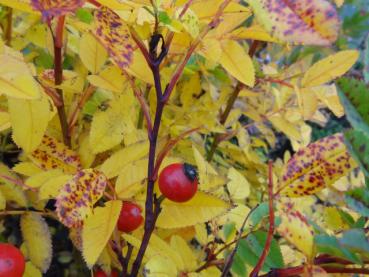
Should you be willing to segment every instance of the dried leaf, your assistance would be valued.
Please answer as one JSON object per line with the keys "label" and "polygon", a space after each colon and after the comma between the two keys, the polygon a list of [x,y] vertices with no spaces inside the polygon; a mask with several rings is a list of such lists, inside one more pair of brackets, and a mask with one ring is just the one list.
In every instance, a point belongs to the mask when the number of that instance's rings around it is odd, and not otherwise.
{"label": "dried leaf", "polygon": [[76,227],[80,226],[86,217],[91,214],[93,206],[102,196],[107,184],[107,179],[102,173],[92,169],[83,169],[85,170],[78,171],[71,180],[62,187],[59,194],[56,199],[56,212],[59,219],[62,223],[68,227]]}

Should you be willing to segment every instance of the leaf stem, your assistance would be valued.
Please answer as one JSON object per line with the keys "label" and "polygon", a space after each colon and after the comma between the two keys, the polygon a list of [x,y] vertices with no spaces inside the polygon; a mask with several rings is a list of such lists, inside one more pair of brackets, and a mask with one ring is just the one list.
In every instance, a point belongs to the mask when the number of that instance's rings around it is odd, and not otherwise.
{"label": "leaf stem", "polygon": [[9,7],[7,9],[7,17],[6,15],[7,21],[5,33],[5,39],[4,39],[7,46],[10,46],[12,38],[12,32],[13,14],[13,8]]}
{"label": "leaf stem", "polygon": [[266,259],[270,249],[275,227],[275,220],[273,202],[274,195],[273,194],[273,162],[269,160],[268,169],[268,188],[269,202],[268,200],[269,206],[269,227],[267,236],[264,248],[262,253],[255,267],[252,271],[249,276],[252,277],[257,277]]}

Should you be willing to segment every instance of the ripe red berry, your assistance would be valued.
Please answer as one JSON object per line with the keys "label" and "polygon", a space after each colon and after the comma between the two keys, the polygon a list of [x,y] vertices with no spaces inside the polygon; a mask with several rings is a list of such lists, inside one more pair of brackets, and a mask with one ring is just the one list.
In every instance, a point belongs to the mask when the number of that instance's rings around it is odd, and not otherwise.
{"label": "ripe red berry", "polygon": [[159,188],[162,194],[169,199],[175,202],[185,202],[191,199],[195,194],[197,190],[198,184],[197,173],[195,168],[191,165],[184,163],[176,163],[168,166],[163,169],[159,177]]}
{"label": "ripe red berry", "polygon": [[134,203],[126,201],[124,201],[122,207],[118,221],[117,226],[118,224],[118,229],[123,232],[131,232],[139,227],[143,221],[143,217],[141,214],[142,210],[140,206]]}
{"label": "ripe red berry", "polygon": [[23,274],[25,270],[25,262],[24,257],[21,251],[17,248],[11,244],[4,243],[0,243],[0,277],[22,277]]}
{"label": "ripe red berry", "polygon": [[[108,277],[108,276],[103,270],[99,269],[100,270],[95,271],[94,276],[95,277]],[[118,273],[117,271],[113,269],[111,272],[110,277],[118,277]]]}

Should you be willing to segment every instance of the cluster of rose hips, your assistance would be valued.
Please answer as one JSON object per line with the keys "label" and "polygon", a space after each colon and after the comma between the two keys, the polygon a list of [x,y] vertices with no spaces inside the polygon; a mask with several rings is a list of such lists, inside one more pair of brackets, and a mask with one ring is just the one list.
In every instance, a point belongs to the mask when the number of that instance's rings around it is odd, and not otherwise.
{"label": "cluster of rose hips", "polygon": [[[160,174],[158,181],[160,190],[163,195],[170,200],[176,202],[185,202],[190,200],[196,193],[198,185],[197,174],[195,168],[189,164],[175,163],[164,168]],[[10,244],[2,243],[0,246],[0,277],[20,277],[23,275],[25,268],[25,260],[23,255],[19,249]],[[140,206],[134,203],[124,200],[117,225],[118,229],[122,232],[131,232],[138,228],[143,222],[142,210]],[[97,270],[94,275],[96,277],[103,277],[108,276],[101,270]],[[114,269],[110,275],[114,277],[118,275]]]}

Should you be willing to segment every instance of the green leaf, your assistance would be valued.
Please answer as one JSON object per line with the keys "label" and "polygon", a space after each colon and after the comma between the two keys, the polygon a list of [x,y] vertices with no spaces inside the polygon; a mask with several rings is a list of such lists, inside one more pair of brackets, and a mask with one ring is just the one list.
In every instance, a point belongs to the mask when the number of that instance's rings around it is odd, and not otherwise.
{"label": "green leaf", "polygon": [[[267,236],[267,232],[261,231],[256,231],[248,236],[246,239],[240,241],[239,246],[236,253],[244,262],[252,267],[256,265],[263,251],[265,244]],[[284,265],[284,263],[280,248],[276,240],[274,238],[272,241],[270,250],[263,267],[263,271],[268,271],[272,268],[282,268]]]}
{"label": "green leaf", "polygon": [[235,254],[231,269],[231,272],[236,275],[241,276],[247,276],[247,269],[245,264],[241,258],[240,256],[236,255]]}
{"label": "green leaf", "polygon": [[369,133],[365,133],[359,130],[349,130],[344,133],[345,141],[346,144],[350,152],[350,153],[359,165],[366,177],[369,177]]}
{"label": "green leaf", "polygon": [[234,232],[235,230],[235,224],[234,222],[230,222],[232,223],[225,224],[222,229],[223,231],[224,236],[227,241]]}
{"label": "green leaf", "polygon": [[369,91],[364,82],[359,80],[347,78],[340,78],[337,83],[339,90],[339,96],[344,107],[346,112],[347,117],[354,129],[358,129],[364,132],[369,136],[369,105],[366,103],[369,103]]}
{"label": "green leaf", "polygon": [[253,226],[255,226],[260,223],[263,218],[269,215],[269,207],[267,202],[263,202],[254,210],[250,216],[250,222],[251,222]]}
{"label": "green leaf", "polygon": [[367,239],[363,230],[357,229],[352,229],[345,232],[340,240],[340,243],[352,249],[352,250],[366,253],[369,252],[369,243]]}
{"label": "green leaf", "polygon": [[83,22],[88,23],[88,24],[92,22],[93,18],[93,16],[87,9],[83,8],[79,8],[76,12],[76,14],[77,18]]}
{"label": "green leaf", "polygon": [[369,34],[366,39],[364,55],[364,64],[365,66],[363,71],[365,83],[369,83]]}
{"label": "green leaf", "polygon": [[171,19],[166,12],[162,11],[160,11],[158,17],[160,22],[166,25],[169,25],[171,23]]}
{"label": "green leaf", "polygon": [[360,264],[362,263],[360,258],[349,250],[341,246],[339,242],[336,237],[331,236],[323,234],[321,235],[317,235],[314,237],[315,243],[317,250],[318,253],[330,254],[330,255],[347,259],[355,263]]}
{"label": "green leaf", "polygon": [[345,201],[348,207],[357,212],[361,215],[364,216],[369,216],[369,209],[368,207],[364,205],[364,203],[358,200],[346,195],[345,197]]}

